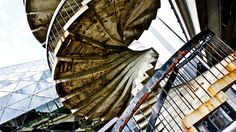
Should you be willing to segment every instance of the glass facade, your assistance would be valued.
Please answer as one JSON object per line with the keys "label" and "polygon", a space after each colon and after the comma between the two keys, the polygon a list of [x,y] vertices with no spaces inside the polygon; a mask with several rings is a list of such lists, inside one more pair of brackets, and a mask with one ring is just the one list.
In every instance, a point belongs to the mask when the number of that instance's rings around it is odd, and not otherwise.
{"label": "glass facade", "polygon": [[231,106],[226,103],[223,104],[213,112],[206,118],[200,122],[195,125],[198,130],[198,131],[205,132],[210,132],[221,131],[231,124],[232,122],[236,120],[236,113]]}
{"label": "glass facade", "polygon": [[51,111],[52,109],[56,109],[59,107],[63,107],[59,100],[54,85],[51,75],[50,71],[45,60],[36,61],[3,68],[0,69],[0,124],[2,124],[28,112],[34,109],[38,111],[44,112]]}

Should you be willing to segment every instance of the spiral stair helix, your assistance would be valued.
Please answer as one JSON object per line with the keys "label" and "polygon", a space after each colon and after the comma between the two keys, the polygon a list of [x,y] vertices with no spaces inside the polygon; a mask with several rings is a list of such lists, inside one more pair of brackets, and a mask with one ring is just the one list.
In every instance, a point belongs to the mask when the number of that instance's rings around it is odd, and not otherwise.
{"label": "spiral stair helix", "polygon": [[[160,1],[150,0],[132,0],[128,1],[122,0],[62,0],[57,7],[48,7],[51,12],[41,15],[36,12],[28,12],[34,34],[44,45],[46,40],[46,45],[49,65],[52,71],[58,93],[65,106],[70,109],[75,116],[82,117],[91,120],[97,119],[101,122],[105,122],[110,120],[114,117],[119,117],[132,98],[138,95],[138,92],[148,81],[155,73],[154,67],[159,55],[152,49],[141,51],[133,51],[127,47],[134,41],[138,39],[145,29],[147,30],[151,22],[156,16],[156,12],[160,5]],[[215,69],[210,69],[202,75],[188,80],[187,84],[176,86],[170,89],[157,119],[154,124],[154,128],[159,131],[166,131],[185,130],[180,126],[176,125],[176,122],[181,122],[183,118],[205,103],[212,97],[225,90],[235,82],[234,75],[235,55],[234,53],[228,57],[224,55],[225,59],[230,58],[230,61],[222,61],[218,64],[214,65]],[[128,122],[129,125],[134,126],[139,129],[146,130],[150,123],[148,119],[152,115],[155,104],[160,97],[161,92],[154,89],[150,95],[131,118],[134,122]],[[185,107],[188,101],[182,101],[186,99],[192,102],[192,108]],[[48,25],[48,16],[52,16],[53,11],[55,10],[51,23]],[[176,80],[182,81],[186,77],[181,77]],[[46,21],[39,23],[43,17]],[[39,22],[34,24],[35,18]],[[220,77],[210,80],[215,76]],[[220,75],[220,69],[224,74]],[[222,80],[226,83],[222,86]],[[225,68],[221,69],[222,63]],[[206,85],[209,80],[211,84]],[[218,75],[211,75],[216,72]],[[47,37],[46,35],[47,27],[48,29]],[[166,75],[167,78],[172,75]],[[205,84],[201,87],[199,84]],[[43,33],[37,32],[42,30]],[[209,79],[205,79],[204,75]],[[202,90],[198,90],[200,86]]]}
{"label": "spiral stair helix", "polygon": [[54,17],[54,21],[49,28],[47,48],[49,63],[53,73],[53,77],[56,83],[56,89],[64,105],[71,110],[74,115],[88,118],[89,119],[99,119],[102,121],[107,121],[120,114],[129,101],[132,96],[131,91],[137,85],[143,85],[135,80],[141,76],[147,76],[146,72],[155,67],[158,55],[153,49],[149,49],[142,51],[134,51],[128,48],[133,40],[138,39],[144,30],[147,30],[152,20],[155,19],[157,8],[159,8],[159,2],[154,0],[142,1],[127,1],[117,0],[113,1],[99,0],[92,1],[78,1],[75,3],[69,1],[70,5],[66,5],[67,0],[57,8],[58,13]]}

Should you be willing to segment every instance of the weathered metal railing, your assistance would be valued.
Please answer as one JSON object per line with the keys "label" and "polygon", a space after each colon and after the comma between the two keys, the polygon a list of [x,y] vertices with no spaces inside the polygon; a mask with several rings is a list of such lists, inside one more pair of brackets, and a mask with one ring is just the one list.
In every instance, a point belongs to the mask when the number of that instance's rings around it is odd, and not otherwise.
{"label": "weathered metal railing", "polygon": [[47,56],[48,62],[50,69],[52,69],[54,62],[55,56],[54,51],[57,44],[63,36],[65,31],[65,27],[64,27],[67,23],[78,11],[82,7],[81,2],[81,0],[61,0],[61,1],[58,6],[54,13],[49,26],[47,34],[46,43]]}
{"label": "weathered metal railing", "polygon": [[138,131],[142,130],[153,131],[160,131],[164,130],[171,131],[184,131],[184,127],[182,125],[182,119],[188,114],[196,109],[205,102],[210,99],[213,95],[208,89],[215,81],[223,77],[229,73],[228,69],[226,67],[228,63],[235,59],[235,57],[232,50],[210,31],[205,31],[200,33],[178,50],[161,68],[156,70],[153,76],[139,92],[135,95],[122,115],[113,128],[114,131]]}

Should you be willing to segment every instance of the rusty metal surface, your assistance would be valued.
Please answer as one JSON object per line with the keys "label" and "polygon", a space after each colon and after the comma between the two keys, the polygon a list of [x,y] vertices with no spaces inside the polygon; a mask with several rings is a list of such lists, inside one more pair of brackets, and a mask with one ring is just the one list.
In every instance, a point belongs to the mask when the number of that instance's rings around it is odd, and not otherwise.
{"label": "rusty metal surface", "polygon": [[[144,74],[154,68],[158,55],[153,49],[141,51],[133,51],[128,48],[132,41],[138,39],[145,29],[147,30],[151,22],[156,16],[157,10],[160,6],[160,2],[155,0],[149,0],[145,1],[141,0],[130,0],[132,1],[120,0],[109,1],[103,0],[93,0],[84,5],[89,8],[81,14],[71,23],[67,29],[67,35],[63,37],[64,33],[59,32],[65,30],[61,26],[55,27],[59,29],[57,35],[63,39],[55,39],[56,42],[47,44],[48,47],[54,47],[47,51],[55,53],[55,63],[51,63],[54,65],[53,72],[53,76],[56,83],[57,92],[63,101],[64,105],[71,110],[74,115],[79,116],[88,117],[88,119],[99,119],[102,121],[106,121],[111,119],[116,116],[119,116],[131,98],[131,90],[138,85],[142,85],[141,82],[137,82],[136,79],[143,78]],[[59,15],[55,15],[55,25],[59,22],[65,20]],[[70,10],[74,10],[72,7]],[[71,14],[77,14],[75,12]],[[64,9],[62,4],[62,9]]]}
{"label": "rusty metal surface", "polygon": [[[214,96],[223,91],[227,90],[231,85],[235,83],[235,68],[234,64],[236,59],[234,53],[236,53],[210,31],[204,31],[196,36],[182,47],[159,69],[157,69],[152,77],[133,99],[132,99],[124,112],[113,128],[113,131],[134,131],[138,130],[155,131],[160,131],[164,130],[171,131],[185,131],[185,128],[181,125],[182,119],[188,115],[193,111],[195,111],[205,104],[210,106],[209,101],[214,100]],[[211,50],[212,54],[209,54],[209,58],[213,59],[213,61],[202,60],[207,57],[202,52],[204,51],[209,53],[208,50]],[[175,71],[177,67],[179,71]],[[214,101],[210,104],[214,105]],[[219,103],[215,105],[219,106]],[[149,99],[151,98],[155,101]]]}
{"label": "rusty metal surface", "polygon": [[153,131],[152,130],[152,128],[155,128],[156,121],[158,117],[160,114],[162,108],[164,104],[167,97],[168,92],[171,90],[172,86],[172,82],[174,82],[175,78],[176,80],[177,74],[174,73],[177,73],[179,69],[176,66],[173,70],[173,71],[170,76],[169,79],[165,85],[163,89],[166,91],[164,92],[163,90],[160,94],[159,98],[156,102],[153,108],[153,110],[151,114],[151,117],[150,117],[147,129],[147,132]]}
{"label": "rusty metal surface", "polygon": [[28,22],[33,34],[40,43],[44,44],[46,40],[46,36],[48,27],[51,20],[51,18],[56,8],[60,1],[58,0],[26,0],[25,3],[26,1],[25,7],[26,5],[26,11]]}
{"label": "rusty metal surface", "polygon": [[119,120],[117,122],[113,129],[115,131],[122,131],[125,126],[129,121],[134,114],[146,99],[151,93],[159,84],[164,77],[173,70],[173,69],[182,58],[195,46],[200,38],[206,38],[211,39],[207,37],[214,34],[210,31],[205,31],[200,33],[182,47],[179,50],[179,51],[174,54],[161,68],[156,71],[155,72],[154,76],[150,79],[139,93],[134,97],[130,103],[130,104],[123,113]]}
{"label": "rusty metal surface", "polygon": [[[56,86],[58,93],[63,100],[65,106],[73,111],[75,115],[84,116],[90,117],[92,119],[96,118],[100,118],[103,120],[109,120],[118,114],[124,107],[129,100],[131,96],[131,91],[134,86],[134,81],[138,78],[138,74],[143,74],[150,68],[146,66],[156,61],[158,56],[153,50],[149,50],[141,52],[136,52],[129,50],[125,50],[110,52],[104,52],[101,50],[97,50],[94,48],[85,45],[85,47],[81,46],[81,50],[79,52],[87,56],[80,56],[60,57],[64,59],[57,61],[57,66],[55,70],[54,79],[58,82]],[[89,54],[97,54],[90,57]],[[64,52],[59,51],[60,54]],[[154,69],[154,66],[150,67]]]}
{"label": "rusty metal surface", "polygon": [[187,129],[191,128],[196,123],[205,117],[209,114],[219,106],[225,102],[229,97],[223,92],[222,91],[220,92],[215,95],[209,100],[205,102],[195,110],[189,114],[184,117],[182,123],[183,121],[183,126]]}
{"label": "rusty metal surface", "polygon": [[160,6],[160,2],[155,0],[149,0],[145,1],[139,0],[133,0],[129,1],[123,0],[115,0],[111,2],[107,2],[106,0],[93,0],[87,4],[89,9],[81,15],[77,21],[73,23],[69,29],[72,33],[77,34],[81,38],[82,38],[90,43],[95,42],[98,44],[103,45],[124,46],[128,46],[133,40],[138,39],[145,29],[147,30],[151,22],[156,16],[157,10]]}

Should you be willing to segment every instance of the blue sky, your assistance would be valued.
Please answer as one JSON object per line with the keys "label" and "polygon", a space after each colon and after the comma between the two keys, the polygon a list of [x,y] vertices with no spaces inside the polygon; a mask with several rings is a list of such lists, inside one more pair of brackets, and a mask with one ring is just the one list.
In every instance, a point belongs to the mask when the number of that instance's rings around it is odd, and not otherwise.
{"label": "blue sky", "polygon": [[41,47],[40,43],[35,39],[28,25],[27,19],[26,17],[24,5],[22,0],[7,0],[5,1],[1,1],[0,4],[0,67],[4,67],[12,65],[35,60],[44,59],[46,58],[46,54],[45,49]]}

